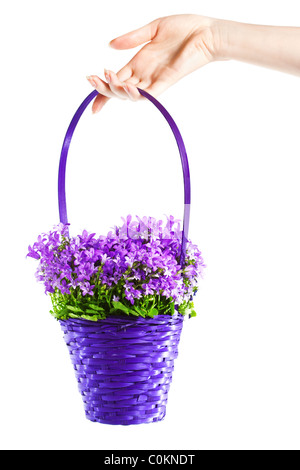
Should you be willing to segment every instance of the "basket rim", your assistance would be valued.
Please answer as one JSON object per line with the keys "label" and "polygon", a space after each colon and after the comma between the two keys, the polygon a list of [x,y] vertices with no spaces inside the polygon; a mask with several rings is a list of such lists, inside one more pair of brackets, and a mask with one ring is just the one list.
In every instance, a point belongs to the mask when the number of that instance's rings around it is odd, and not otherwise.
{"label": "basket rim", "polygon": [[93,325],[105,322],[106,323],[126,323],[131,322],[136,324],[139,323],[165,323],[171,320],[179,320],[184,321],[185,317],[181,314],[179,312],[175,312],[173,315],[169,314],[161,314],[154,317],[146,317],[130,315],[110,315],[105,318],[101,319],[93,320],[89,320],[85,318],[76,317],[76,318],[69,317],[65,319],[57,319],[61,324],[70,323],[78,323],[90,325]]}

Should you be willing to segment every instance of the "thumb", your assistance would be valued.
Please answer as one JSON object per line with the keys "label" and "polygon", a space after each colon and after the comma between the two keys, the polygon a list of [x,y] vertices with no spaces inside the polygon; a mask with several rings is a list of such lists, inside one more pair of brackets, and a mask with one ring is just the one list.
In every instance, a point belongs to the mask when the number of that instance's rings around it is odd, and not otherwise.
{"label": "thumb", "polygon": [[141,45],[146,42],[150,41],[156,36],[158,28],[159,20],[154,20],[154,21],[142,27],[130,32],[116,38],[112,40],[109,44],[112,48],[117,49],[130,49]]}

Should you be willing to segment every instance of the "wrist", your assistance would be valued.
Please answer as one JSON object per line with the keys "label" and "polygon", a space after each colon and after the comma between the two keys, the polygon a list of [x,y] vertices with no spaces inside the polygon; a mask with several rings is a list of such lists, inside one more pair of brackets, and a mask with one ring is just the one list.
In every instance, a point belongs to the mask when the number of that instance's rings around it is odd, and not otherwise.
{"label": "wrist", "polygon": [[230,40],[234,26],[235,22],[224,20],[214,19],[211,28],[213,40],[213,49],[212,54],[215,61],[227,60],[231,59],[230,46]]}

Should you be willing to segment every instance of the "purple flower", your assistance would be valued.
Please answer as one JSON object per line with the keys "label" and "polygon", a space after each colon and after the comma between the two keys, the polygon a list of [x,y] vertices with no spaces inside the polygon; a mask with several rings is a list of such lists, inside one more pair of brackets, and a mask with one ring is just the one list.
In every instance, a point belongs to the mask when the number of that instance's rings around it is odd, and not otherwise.
{"label": "purple flower", "polygon": [[30,245],[28,248],[28,252],[27,257],[31,257],[38,260],[39,258],[40,260],[40,256]]}
{"label": "purple flower", "polygon": [[201,276],[205,266],[199,249],[190,242],[187,242],[185,264],[182,268],[179,261],[182,233],[180,229],[180,222],[172,216],[168,217],[165,226],[161,220],[144,217],[133,220],[132,216],[127,216],[120,227],[115,227],[105,236],[97,237],[95,233],[89,233],[85,230],[78,236],[71,236],[69,232],[69,226],[61,224],[55,227],[47,234],[41,234],[33,245],[28,247],[28,256],[40,261],[36,275],[38,281],[44,283],[46,293],[59,292],[63,295],[75,294],[79,292],[84,296],[93,296],[103,287],[109,290],[114,289],[112,298],[115,302],[124,297],[132,304],[145,296],[161,295],[172,300],[177,304],[190,300],[197,290],[198,280]]}
{"label": "purple flower", "polygon": [[96,286],[92,285],[92,287],[89,282],[82,282],[80,288],[81,286],[82,294],[83,296],[88,295],[93,295],[93,291],[92,289]]}
{"label": "purple flower", "polygon": [[150,295],[154,294],[154,291],[149,284],[148,282],[147,284],[143,284],[142,286],[144,290],[144,294],[146,295]]}

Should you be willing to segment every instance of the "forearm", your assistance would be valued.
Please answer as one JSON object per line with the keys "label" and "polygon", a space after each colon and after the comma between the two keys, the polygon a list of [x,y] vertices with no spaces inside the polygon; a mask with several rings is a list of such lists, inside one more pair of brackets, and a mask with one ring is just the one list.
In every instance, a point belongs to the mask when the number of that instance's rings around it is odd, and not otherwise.
{"label": "forearm", "polygon": [[300,76],[300,27],[268,26],[247,24],[221,20],[215,24],[217,58],[222,59],[232,59],[270,68]]}

